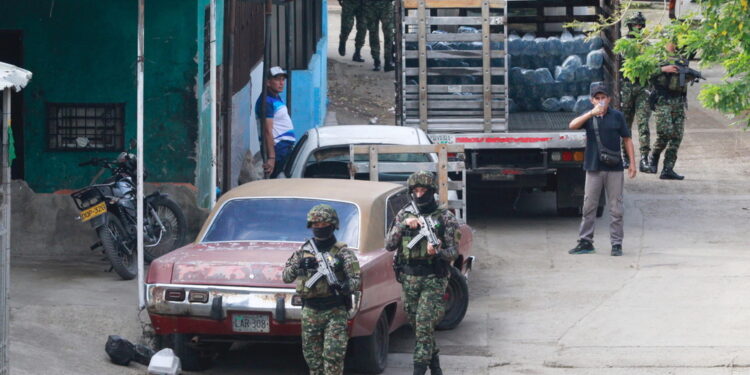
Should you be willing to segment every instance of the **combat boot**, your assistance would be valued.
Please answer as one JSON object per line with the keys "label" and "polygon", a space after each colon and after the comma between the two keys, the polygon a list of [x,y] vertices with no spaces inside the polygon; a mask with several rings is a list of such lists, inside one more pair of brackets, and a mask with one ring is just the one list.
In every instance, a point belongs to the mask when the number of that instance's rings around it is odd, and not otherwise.
{"label": "combat boot", "polygon": [[684,176],[680,175],[675,172],[674,172],[673,168],[669,168],[665,167],[662,171],[660,177],[660,179],[667,180],[683,180]]}
{"label": "combat boot", "polygon": [[649,162],[650,173],[654,174],[657,173],[658,169],[658,164],[660,157],[660,153],[653,152],[651,156]]}
{"label": "combat boot", "polygon": [[357,48],[352,58],[353,61],[358,62],[362,62],[366,61],[361,57],[361,48]]}
{"label": "combat boot", "polygon": [[413,375],[425,375],[428,366],[425,364],[420,364],[416,363],[415,362],[414,367]]}
{"label": "combat boot", "polygon": [[383,67],[383,71],[386,72],[393,71],[395,68],[391,58],[389,58],[385,60],[385,63]]}
{"label": "combat boot", "polygon": [[442,369],[441,369],[439,361],[439,355],[438,353],[434,353],[432,357],[431,361],[429,365],[430,373],[432,375],[443,375]]}
{"label": "combat boot", "polygon": [[381,66],[381,62],[379,58],[375,58],[374,61],[374,66],[372,70],[375,71],[380,71]]}
{"label": "combat boot", "polygon": [[649,158],[650,157],[646,154],[642,154],[640,162],[639,167],[640,172],[647,173],[651,173]]}
{"label": "combat boot", "polygon": [[338,52],[340,56],[345,56],[346,54],[346,40],[340,40],[338,48]]}

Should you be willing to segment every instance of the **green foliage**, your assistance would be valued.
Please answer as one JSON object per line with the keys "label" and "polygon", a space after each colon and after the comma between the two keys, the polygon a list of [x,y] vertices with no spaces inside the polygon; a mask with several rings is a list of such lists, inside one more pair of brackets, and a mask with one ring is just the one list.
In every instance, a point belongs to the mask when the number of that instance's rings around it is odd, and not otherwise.
{"label": "green foliage", "polygon": [[[666,44],[673,40],[683,55],[697,53],[700,58],[702,69],[720,64],[726,71],[720,82],[713,84],[703,84],[698,98],[704,107],[717,110],[741,121],[746,127],[750,127],[750,7],[747,0],[698,0],[701,10],[700,14],[687,15],[686,19],[645,29],[640,33],[636,33],[633,38],[622,38],[615,43],[614,51],[621,54],[625,59],[621,69],[622,75],[632,81],[647,82],[650,76],[658,72],[659,61],[663,61],[666,56]],[[615,19],[600,20],[599,25],[587,30],[596,33],[620,20],[631,5],[632,0],[623,0]],[[627,33],[627,28],[623,27],[623,33]]]}

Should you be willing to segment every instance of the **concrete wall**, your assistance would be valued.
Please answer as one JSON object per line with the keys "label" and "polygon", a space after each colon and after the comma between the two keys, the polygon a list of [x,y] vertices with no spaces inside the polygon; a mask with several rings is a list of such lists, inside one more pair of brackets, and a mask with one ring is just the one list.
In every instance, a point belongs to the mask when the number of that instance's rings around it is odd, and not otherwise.
{"label": "concrete wall", "polygon": [[232,153],[231,168],[232,174],[231,187],[237,186],[240,172],[245,156],[248,151],[254,154],[259,151],[260,147],[259,140],[258,122],[254,112],[254,107],[255,101],[261,95],[262,87],[263,64],[261,61],[253,70],[250,75],[250,79],[246,86],[236,93],[232,99],[232,117],[231,121],[232,131]]}
{"label": "concrete wall", "polygon": [[[211,54],[208,46],[204,49],[204,26],[211,20],[206,17],[206,9],[209,5],[210,0],[197,0],[197,17],[196,21],[198,26],[196,31],[198,68],[196,80],[197,84],[198,101],[198,137],[199,141],[196,148],[197,162],[195,173],[195,180],[199,193],[197,199],[200,207],[209,207],[210,191],[216,188],[215,182],[211,180],[212,149],[211,144],[211,102],[209,82],[204,82],[204,71],[210,70],[210,66],[204,66],[204,54]],[[216,65],[221,66],[223,59],[223,51],[222,53],[224,22],[224,0],[216,0],[216,30],[217,34],[216,47]],[[220,79],[218,71],[216,80]],[[217,107],[217,111],[221,109]]]}
{"label": "concrete wall", "polygon": [[[0,29],[19,30],[23,33],[22,67],[33,72],[34,76],[24,92],[24,123],[13,126],[15,132],[23,131],[24,141],[25,179],[34,190],[44,192],[85,186],[96,172],[95,168],[78,168],[77,164],[93,157],[114,158],[118,152],[70,151],[47,151],[46,102],[69,103],[125,103],[125,143],[136,136],[136,103],[137,1],[70,0],[66,1],[42,0],[3,1],[0,5]],[[150,181],[193,182],[195,167],[195,144],[197,132],[195,85],[196,74],[196,0],[154,0],[146,2],[145,15],[145,161]]]}
{"label": "concrete wall", "polygon": [[295,133],[298,139],[308,130],[324,124],[328,101],[327,94],[327,60],[328,38],[327,13],[327,0],[323,0],[322,30],[323,34],[317,45],[316,52],[311,58],[307,70],[295,70],[291,72],[291,91],[293,96],[292,107],[292,118],[295,128]]}
{"label": "concrete wall", "polygon": [[[11,252],[14,257],[59,258],[87,256],[101,258],[101,250],[90,251],[89,247],[99,240],[89,223],[83,223],[76,219],[79,213],[69,194],[35,193],[24,181],[16,180],[11,185]],[[187,241],[193,241],[207,216],[207,211],[196,207],[195,202],[196,189],[189,184],[146,184],[146,194],[156,190],[165,193],[181,207],[188,221]]]}

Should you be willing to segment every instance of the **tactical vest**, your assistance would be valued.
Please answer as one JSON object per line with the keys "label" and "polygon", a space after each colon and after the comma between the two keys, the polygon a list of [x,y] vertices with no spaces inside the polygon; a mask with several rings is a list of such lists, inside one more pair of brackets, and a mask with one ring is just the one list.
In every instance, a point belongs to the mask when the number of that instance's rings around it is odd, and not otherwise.
{"label": "tactical vest", "polygon": [[[686,95],[688,88],[688,83],[693,81],[696,77],[691,74],[685,74],[684,80],[684,84],[680,86],[680,74],[676,73],[666,73],[662,72],[656,76],[654,80],[654,85],[657,90],[666,92],[672,95]],[[675,65],[687,67],[688,65],[688,60],[681,58],[673,58],[664,65]]]}
{"label": "tactical vest", "polygon": [[[426,237],[422,239],[411,249],[407,248],[410,241],[419,233],[418,229],[414,230],[410,228],[406,228],[402,237],[402,249],[401,258],[405,263],[416,260],[426,260],[431,259],[435,256],[427,253],[428,242]],[[444,232],[443,224],[440,218],[444,210],[439,208],[429,215],[434,219],[438,226],[437,228],[432,228],[441,239]],[[407,211],[407,215],[406,218],[413,217],[417,218],[416,214]]]}
{"label": "tactical vest", "polygon": [[[307,288],[305,284],[310,277],[314,275],[317,271],[316,269],[311,269],[298,276],[296,280],[296,293],[300,295],[303,298],[319,298],[333,296],[326,277],[320,278],[311,288]],[[337,242],[326,252],[322,252],[324,256],[329,257],[329,262],[334,268],[336,277],[340,280],[345,280],[345,274],[342,266],[340,269],[336,269],[336,259],[341,250],[347,246],[344,242]],[[303,257],[314,257],[314,255],[309,251],[303,248]]]}

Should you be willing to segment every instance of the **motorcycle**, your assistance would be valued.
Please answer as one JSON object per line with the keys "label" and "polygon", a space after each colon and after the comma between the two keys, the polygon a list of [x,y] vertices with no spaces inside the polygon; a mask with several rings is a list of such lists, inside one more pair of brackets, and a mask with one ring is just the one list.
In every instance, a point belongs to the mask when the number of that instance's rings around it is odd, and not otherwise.
{"label": "motorcycle", "polygon": [[[136,181],[137,165],[135,155],[123,151],[114,161],[96,158],[79,164],[79,166],[98,166],[102,168],[89,186],[72,193],[71,196],[80,212],[80,221],[89,223],[96,231],[100,241],[91,246],[91,250],[101,247],[104,254],[111,264],[110,270],[114,270],[122,279],[129,280],[137,276],[137,250]],[[144,198],[144,208],[145,216],[143,221],[144,253],[144,260],[148,262],[175,249],[183,244],[186,236],[187,224],[185,216],[178,204],[157,190]],[[101,184],[93,184],[107,168],[113,174]]]}

